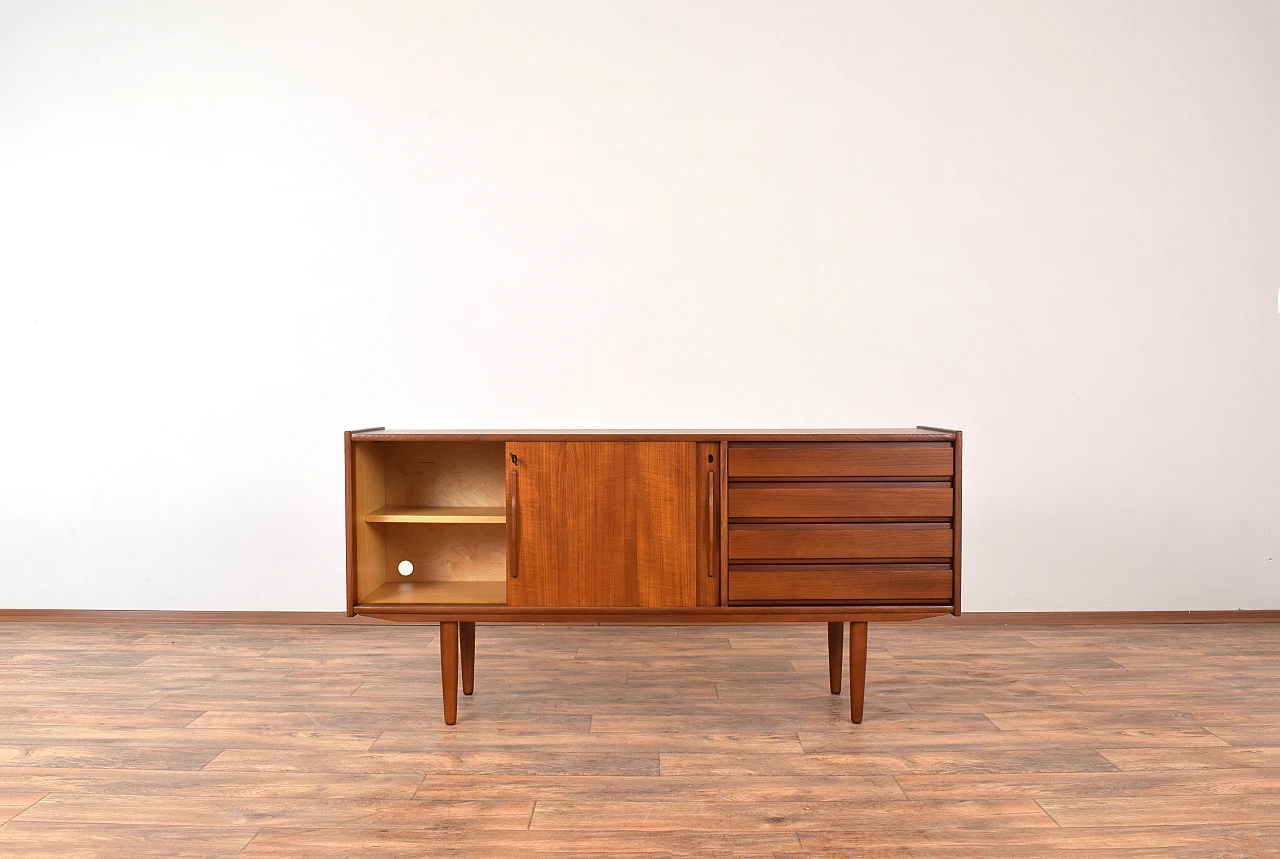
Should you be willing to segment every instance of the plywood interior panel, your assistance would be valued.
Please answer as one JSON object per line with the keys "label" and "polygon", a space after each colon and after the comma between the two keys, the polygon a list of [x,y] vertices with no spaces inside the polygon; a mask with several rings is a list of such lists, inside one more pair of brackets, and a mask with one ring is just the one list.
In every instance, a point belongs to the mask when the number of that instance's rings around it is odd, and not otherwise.
{"label": "plywood interior panel", "polygon": [[501,507],[389,507],[381,508],[365,516],[366,522],[408,523],[505,523],[505,510]]}
{"label": "plywood interior panel", "polygon": [[[501,524],[412,524],[386,523],[385,581],[389,583],[406,581],[505,581],[505,526]],[[400,575],[396,567],[404,559],[414,564],[414,572],[408,577]]]}
{"label": "plywood interior panel", "polygon": [[400,442],[386,444],[386,505],[394,507],[503,507],[505,500],[503,460],[504,448],[502,443],[438,442]]}
{"label": "plywood interior panel", "polygon": [[441,582],[406,581],[385,583],[366,599],[367,604],[395,605],[438,604],[460,605],[467,604],[501,605],[505,603],[505,581],[456,581]]}
{"label": "plywood interior panel", "polygon": [[385,582],[385,525],[365,522],[365,515],[385,506],[385,472],[383,454],[384,445],[367,442],[352,442],[353,490],[354,496],[353,505],[355,541],[357,596],[356,601],[360,602]]}

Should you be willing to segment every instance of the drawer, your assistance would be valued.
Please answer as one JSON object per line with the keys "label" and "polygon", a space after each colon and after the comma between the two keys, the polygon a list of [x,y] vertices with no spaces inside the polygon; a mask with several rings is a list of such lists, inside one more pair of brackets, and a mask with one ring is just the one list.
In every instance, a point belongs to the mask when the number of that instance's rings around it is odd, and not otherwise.
{"label": "drawer", "polygon": [[901,560],[924,561],[949,560],[953,553],[953,531],[949,524],[729,524],[728,555],[730,561],[849,560]]}
{"label": "drawer", "polygon": [[754,520],[781,521],[798,519],[840,521],[863,519],[911,519],[950,518],[953,514],[953,491],[950,483],[932,482],[856,482],[840,483],[734,482],[729,485],[727,510],[730,521]]}
{"label": "drawer", "polygon": [[736,565],[729,568],[729,605],[782,604],[831,604],[850,603],[947,605],[952,601],[953,572],[950,565],[841,565],[808,564],[804,565]]}
{"label": "drawer", "polygon": [[954,473],[954,450],[949,442],[740,442],[729,444],[727,465],[730,478],[763,478],[770,479],[878,477],[899,478],[950,478]]}

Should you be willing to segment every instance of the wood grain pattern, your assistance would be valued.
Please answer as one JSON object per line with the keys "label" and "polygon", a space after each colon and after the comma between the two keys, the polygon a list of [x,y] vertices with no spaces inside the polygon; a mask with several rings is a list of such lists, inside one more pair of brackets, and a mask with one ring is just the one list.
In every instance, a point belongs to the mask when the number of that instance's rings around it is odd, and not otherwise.
{"label": "wood grain pattern", "polygon": [[962,595],[961,579],[962,557],[962,537],[963,533],[962,520],[963,498],[962,480],[963,438],[962,432],[956,431],[954,443],[954,469],[953,482],[955,494],[955,506],[953,516],[954,543],[953,548],[953,588],[954,616],[960,616]]}
{"label": "wood grain pattern", "polygon": [[699,443],[697,451],[698,471],[705,476],[699,478],[699,510],[703,511],[698,515],[697,576],[697,605],[702,606],[716,606],[724,604],[721,598],[722,566],[722,522],[724,514],[723,467],[721,456],[721,443]]}
{"label": "wood grain pattern", "polygon": [[454,442],[561,441],[690,441],[694,442],[783,441],[951,441],[954,437],[954,431],[917,428],[869,428],[847,429],[831,428],[785,429],[633,429],[453,430],[384,429],[373,431],[352,431],[352,439],[358,441],[391,442],[438,441]]}
{"label": "wood grain pattern", "polygon": [[399,507],[502,507],[504,500],[503,444],[499,443],[441,442],[408,442],[377,447],[385,457],[386,505]]}
{"label": "wood grain pattern", "polygon": [[911,483],[864,482],[858,483],[732,482],[729,487],[728,514],[731,522],[758,521],[788,522],[798,520],[827,521],[949,519],[953,512],[953,491],[950,483],[923,482]]}
{"label": "wood grain pattern", "polygon": [[364,515],[385,506],[385,474],[381,451],[370,444],[351,443],[349,465],[351,472],[349,479],[352,485],[351,532],[354,545],[354,561],[356,584],[354,602],[358,603],[384,583],[386,570],[385,525],[365,522]]}
{"label": "wood grain pattern", "polygon": [[442,622],[439,626],[439,647],[443,696],[444,721],[446,725],[453,725],[457,722],[459,657],[460,653],[458,622]]}
{"label": "wood grain pattern", "polygon": [[[506,532],[504,524],[450,523],[389,523],[383,525],[385,536],[384,580],[390,585],[404,581],[440,582],[481,581],[501,582],[505,580],[505,558]],[[399,574],[397,565],[404,559],[413,563],[413,573],[406,577]]]}
{"label": "wood grain pattern", "polygon": [[953,548],[953,533],[949,524],[735,524],[729,525],[728,555],[731,562],[877,560],[934,562],[949,559]]}
{"label": "wood grain pattern", "polygon": [[700,476],[696,444],[668,442],[526,442],[507,445],[518,476],[518,511],[509,525],[518,533],[517,577],[509,578],[508,605],[527,607],[695,606],[697,601]]}
{"label": "wood grain pattern", "polygon": [[944,604],[951,600],[952,571],[949,565],[797,564],[735,565],[730,568],[730,605],[847,603],[858,604],[882,603],[889,604]]}
{"label": "wood grain pattern", "polygon": [[504,507],[401,507],[387,506],[365,515],[364,520],[368,522],[399,523],[446,523],[503,524],[506,519]]}
{"label": "wood grain pattern", "polygon": [[442,604],[465,605],[504,605],[506,600],[506,581],[404,581],[387,583],[368,596],[362,607],[385,605],[427,605]]}
{"label": "wood grain pattern", "polygon": [[948,442],[871,442],[867,443],[774,441],[730,443],[729,472],[730,479],[789,479],[918,478],[949,479],[953,473],[954,461],[952,445]]}
{"label": "wood grain pattern", "polygon": [[349,623],[325,626],[99,622],[82,624],[0,623],[0,855],[25,859],[78,856],[268,857],[580,855],[714,857],[887,856],[1219,859],[1273,855],[1280,836],[1280,713],[1275,694],[1280,634],[1277,624],[1098,625],[881,624],[869,640],[864,724],[850,724],[851,702],[831,694],[824,625],[480,626],[476,663],[485,694],[460,698],[457,726],[440,725],[436,625]]}
{"label": "wood grain pattern", "polygon": [[475,623],[462,621],[459,625],[459,639],[461,662],[462,687],[464,694],[471,695],[474,691],[474,672],[476,633]]}
{"label": "wood grain pattern", "polygon": [[851,721],[856,724],[862,724],[864,715],[868,646],[868,624],[864,622],[852,622],[850,626],[849,690],[850,698]]}
{"label": "wood grain pattern", "polygon": [[[375,619],[367,617],[350,617],[340,611],[205,611],[157,610],[0,609],[0,623],[83,623],[112,625],[122,623],[188,624],[336,625],[378,623]],[[955,625],[1019,625],[1034,624],[1094,626],[1105,625],[1199,624],[1261,624],[1280,623],[1280,610],[1131,611],[1109,612],[966,612],[958,618],[949,617],[951,610],[949,606],[939,614],[949,616],[942,622]],[[827,621],[819,617],[802,617],[797,622]],[[686,618],[674,618],[669,622],[691,622]],[[728,575],[722,575],[726,588]],[[930,615],[915,615],[924,619]]]}
{"label": "wood grain pattern", "polygon": [[828,651],[830,690],[832,694],[839,694],[841,690],[843,653],[844,645],[844,623],[828,623]]}

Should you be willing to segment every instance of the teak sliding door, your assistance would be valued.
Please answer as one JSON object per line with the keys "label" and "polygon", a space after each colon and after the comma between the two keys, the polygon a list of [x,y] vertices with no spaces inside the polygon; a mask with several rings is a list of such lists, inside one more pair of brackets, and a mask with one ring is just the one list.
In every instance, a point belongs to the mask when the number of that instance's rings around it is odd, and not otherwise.
{"label": "teak sliding door", "polygon": [[628,607],[698,606],[699,570],[707,571],[708,561],[699,559],[701,523],[708,518],[701,485],[707,480],[696,442],[513,442],[507,444],[507,605],[516,606]]}

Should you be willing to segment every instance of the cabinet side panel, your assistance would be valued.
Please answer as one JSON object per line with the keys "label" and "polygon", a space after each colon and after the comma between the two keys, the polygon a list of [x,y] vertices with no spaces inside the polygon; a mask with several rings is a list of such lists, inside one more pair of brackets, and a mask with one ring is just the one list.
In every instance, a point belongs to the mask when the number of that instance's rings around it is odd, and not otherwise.
{"label": "cabinet side panel", "polygon": [[352,490],[352,508],[356,587],[355,602],[361,602],[385,582],[385,525],[365,523],[364,515],[385,506],[385,473],[383,453],[378,444],[367,442],[353,442],[351,446]]}
{"label": "cabinet side panel", "polygon": [[346,568],[347,577],[346,584],[346,616],[354,616],[354,607],[357,597],[356,563],[355,558],[355,526],[352,451],[351,431],[344,432],[344,471]]}
{"label": "cabinet side panel", "polygon": [[721,464],[719,479],[721,505],[719,513],[719,605],[725,606],[729,605],[729,593],[730,575],[728,563],[728,498],[730,463],[730,444],[725,440],[719,443],[719,459]]}
{"label": "cabinet side panel", "polygon": [[643,442],[635,444],[636,495],[635,510],[637,604],[643,606],[694,606],[698,604],[698,572],[706,563],[699,564],[699,533],[706,530],[706,490],[703,485],[707,472],[698,462],[698,444],[691,442]]}
{"label": "cabinet side panel", "polygon": [[962,432],[957,431],[955,435],[954,450],[954,477],[953,481],[954,495],[953,530],[953,614],[957,616],[961,615],[961,578],[962,506]]}

